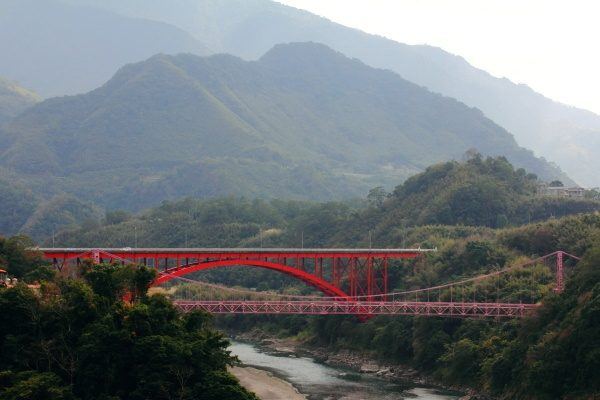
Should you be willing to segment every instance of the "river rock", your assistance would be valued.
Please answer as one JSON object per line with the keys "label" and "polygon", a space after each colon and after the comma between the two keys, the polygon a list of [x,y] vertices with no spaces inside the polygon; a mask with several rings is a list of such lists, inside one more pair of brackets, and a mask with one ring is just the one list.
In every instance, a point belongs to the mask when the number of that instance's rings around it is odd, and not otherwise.
{"label": "river rock", "polygon": [[380,369],[379,365],[378,365],[374,363],[363,363],[360,368],[360,372],[367,373],[377,373]]}
{"label": "river rock", "polygon": [[470,389],[465,396],[460,397],[459,400],[490,400],[490,397],[477,393],[474,389]]}

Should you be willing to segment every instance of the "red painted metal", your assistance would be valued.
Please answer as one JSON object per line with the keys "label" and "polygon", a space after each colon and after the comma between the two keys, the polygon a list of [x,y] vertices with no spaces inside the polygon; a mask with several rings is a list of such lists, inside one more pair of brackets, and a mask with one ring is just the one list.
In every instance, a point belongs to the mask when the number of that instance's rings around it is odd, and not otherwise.
{"label": "red painted metal", "polygon": [[258,260],[219,260],[221,261],[204,262],[195,264],[178,269],[167,269],[155,282],[155,286],[169,281],[177,277],[186,275],[195,272],[223,267],[245,265],[243,266],[258,267],[278,271],[296,278],[318,289],[328,296],[332,296],[344,298],[349,297],[346,293],[332,284],[314,274],[309,273],[300,269],[275,263]]}
{"label": "red painted metal", "polygon": [[379,315],[411,315],[478,318],[509,318],[522,317],[530,314],[540,305],[532,304],[477,303],[453,302],[377,302],[355,301],[246,301],[242,300],[226,301],[198,301],[176,300],[174,304],[184,312],[200,309],[210,313],[237,314],[292,314],[315,315],[357,315],[364,317]]}
{"label": "red painted metal", "polygon": [[[423,253],[432,250],[410,249],[190,249],[137,249],[125,248],[121,249],[36,249],[59,267],[74,260],[89,259],[96,263],[105,261],[125,263],[130,262],[148,265],[148,260],[152,260],[152,266],[161,273],[154,284],[158,285],[194,272],[223,267],[240,266],[264,268],[284,273],[315,287],[330,297],[322,300],[301,296],[301,300],[271,301],[236,300],[228,301],[200,300],[176,300],[175,304],[184,311],[199,309],[214,313],[271,314],[329,314],[356,315],[363,320],[375,315],[417,315],[478,318],[520,317],[530,314],[539,304],[477,302],[473,291],[473,302],[465,302],[464,285],[460,302],[453,301],[453,287],[496,276],[506,272],[555,258],[556,262],[556,292],[564,291],[564,258],[580,259],[561,250],[526,263],[455,282],[404,292],[410,295],[414,292],[415,301],[397,301],[393,293],[388,294],[388,260],[414,258]],[[450,302],[439,302],[442,289],[450,289]],[[438,301],[430,300],[429,296],[432,291],[438,291]],[[426,292],[427,302],[418,296]],[[164,264],[161,268],[161,258]]]}
{"label": "red painted metal", "polygon": [[556,275],[557,275],[556,280],[556,284],[555,291],[561,294],[564,290],[564,273],[563,256],[563,252],[557,252],[556,257],[557,255],[556,268],[557,266]]}
{"label": "red painted metal", "polygon": [[[148,260],[153,260],[152,266],[162,272],[168,273],[157,280],[156,285],[168,281],[174,276],[181,276],[195,272],[219,267],[242,266],[265,268],[281,272],[299,279],[317,288],[329,296],[352,297],[381,294],[385,293],[387,286],[387,264],[390,259],[410,259],[434,250],[424,249],[251,249],[240,248],[230,249],[225,248],[193,249],[165,248],[44,248],[40,250],[46,258],[61,266],[73,259],[91,259],[95,262],[129,262],[147,264]],[[181,265],[182,258],[186,260],[185,264]]]}

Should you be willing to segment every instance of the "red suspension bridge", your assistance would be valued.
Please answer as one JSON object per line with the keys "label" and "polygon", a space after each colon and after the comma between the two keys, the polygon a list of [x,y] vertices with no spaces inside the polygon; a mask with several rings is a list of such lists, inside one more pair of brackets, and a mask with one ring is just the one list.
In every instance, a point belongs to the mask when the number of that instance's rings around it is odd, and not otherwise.
{"label": "red suspension bridge", "polygon": [[[39,251],[59,269],[88,260],[98,263],[135,263],[155,268],[159,274],[152,286],[158,286],[170,281],[186,283],[176,290],[175,304],[184,311],[200,309],[213,313],[270,314],[358,315],[363,318],[375,315],[414,315],[472,317],[523,317],[539,306],[536,287],[544,289],[550,287],[557,292],[564,291],[565,259],[578,260],[576,256],[560,251],[542,257],[471,278],[429,287],[398,292],[388,292],[388,273],[391,262],[404,259],[413,259],[435,250],[431,249],[219,249],[139,248],[44,248]],[[191,273],[232,266],[255,267],[277,271],[300,280],[322,292],[323,296],[302,296],[238,289],[192,280],[184,276]],[[530,282],[531,293],[514,287],[519,280]]]}

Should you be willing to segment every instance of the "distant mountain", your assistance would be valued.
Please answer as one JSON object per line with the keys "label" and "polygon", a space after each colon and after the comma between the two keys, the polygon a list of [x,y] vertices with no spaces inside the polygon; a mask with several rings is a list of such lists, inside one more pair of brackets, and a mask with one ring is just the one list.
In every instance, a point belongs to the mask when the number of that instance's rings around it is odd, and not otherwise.
{"label": "distant mountain", "polygon": [[393,72],[371,68],[319,44],[299,43],[277,46],[255,63],[224,55],[205,58],[191,55],[168,56],[160,55],[143,62],[124,67],[104,86],[85,95],[50,99],[35,106],[11,122],[0,134],[0,166],[24,178],[33,189],[63,191],[111,208],[137,209],[168,199],[189,195],[205,197],[231,194],[264,197],[285,197],[301,199],[328,199],[362,194],[376,185],[392,186],[433,163],[462,157],[466,150],[474,147],[485,155],[505,155],[517,165],[529,169],[545,179],[569,180],[560,170],[517,145],[512,136],[481,113],[455,100],[432,93],[403,79]]}
{"label": "distant mountain", "polygon": [[169,53],[192,52],[198,54],[207,54],[207,48],[189,34],[180,29],[165,23],[122,16],[106,10],[78,5],[70,5],[57,0],[0,0],[0,71],[0,75],[31,88],[44,97],[87,92],[103,84],[124,64],[140,61],[158,53]]}
{"label": "distant mountain", "polygon": [[462,58],[430,46],[411,46],[342,26],[310,13],[267,0],[174,0],[167,2],[160,0],[75,0],[109,9],[126,15],[166,22],[185,30],[206,43],[210,43],[213,50],[237,55],[247,59],[256,59],[277,43],[312,41],[323,43],[351,57],[355,57],[372,66],[396,71],[406,79],[480,109],[490,118],[514,134],[520,145],[534,150],[537,154],[557,163],[571,176],[581,184],[588,186],[600,186],[600,177],[597,173],[600,169],[600,115],[552,101],[524,85],[517,85],[506,79],[500,79],[472,66]]}
{"label": "distant mountain", "polygon": [[21,87],[14,83],[1,78],[0,79],[0,125],[6,123],[11,119],[40,100],[39,96],[33,92]]}

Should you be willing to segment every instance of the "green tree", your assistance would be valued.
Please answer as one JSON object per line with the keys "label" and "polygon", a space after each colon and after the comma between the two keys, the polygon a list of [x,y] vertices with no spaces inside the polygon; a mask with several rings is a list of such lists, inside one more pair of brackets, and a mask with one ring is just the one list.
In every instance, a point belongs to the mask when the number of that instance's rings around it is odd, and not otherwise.
{"label": "green tree", "polygon": [[476,382],[479,376],[479,370],[481,359],[481,347],[469,339],[465,338],[449,345],[444,355],[440,357],[440,361],[445,364],[445,374],[448,379],[453,382],[466,383]]}
{"label": "green tree", "polygon": [[0,237],[0,265],[2,265],[6,268],[10,275],[20,278],[33,271],[38,267],[43,264],[41,256],[37,251],[26,250],[31,247],[34,247],[34,243],[26,236],[14,236],[10,238],[6,238]]}
{"label": "green tree", "polygon": [[[167,298],[157,295],[147,296],[147,287],[156,275],[145,267],[109,265],[84,265],[84,280],[63,279],[58,277],[44,282],[36,292],[25,285],[0,289],[0,400],[32,399],[37,400],[96,400],[121,399],[142,400],[146,399],[167,400],[175,398],[183,400],[217,399],[256,400],[255,396],[243,389],[226,368],[235,361],[227,351],[228,341],[213,329],[208,316],[200,311],[182,315]],[[126,292],[134,293],[132,304],[125,304],[122,299]]]}
{"label": "green tree", "polygon": [[64,384],[59,376],[51,372],[26,371],[15,373],[5,371],[0,373],[0,400],[77,400],[71,391],[71,387]]}
{"label": "green tree", "polygon": [[367,196],[367,200],[371,206],[376,207],[381,207],[383,204],[385,200],[388,195],[384,188],[381,186],[377,186],[379,187],[372,188],[369,192]]}

